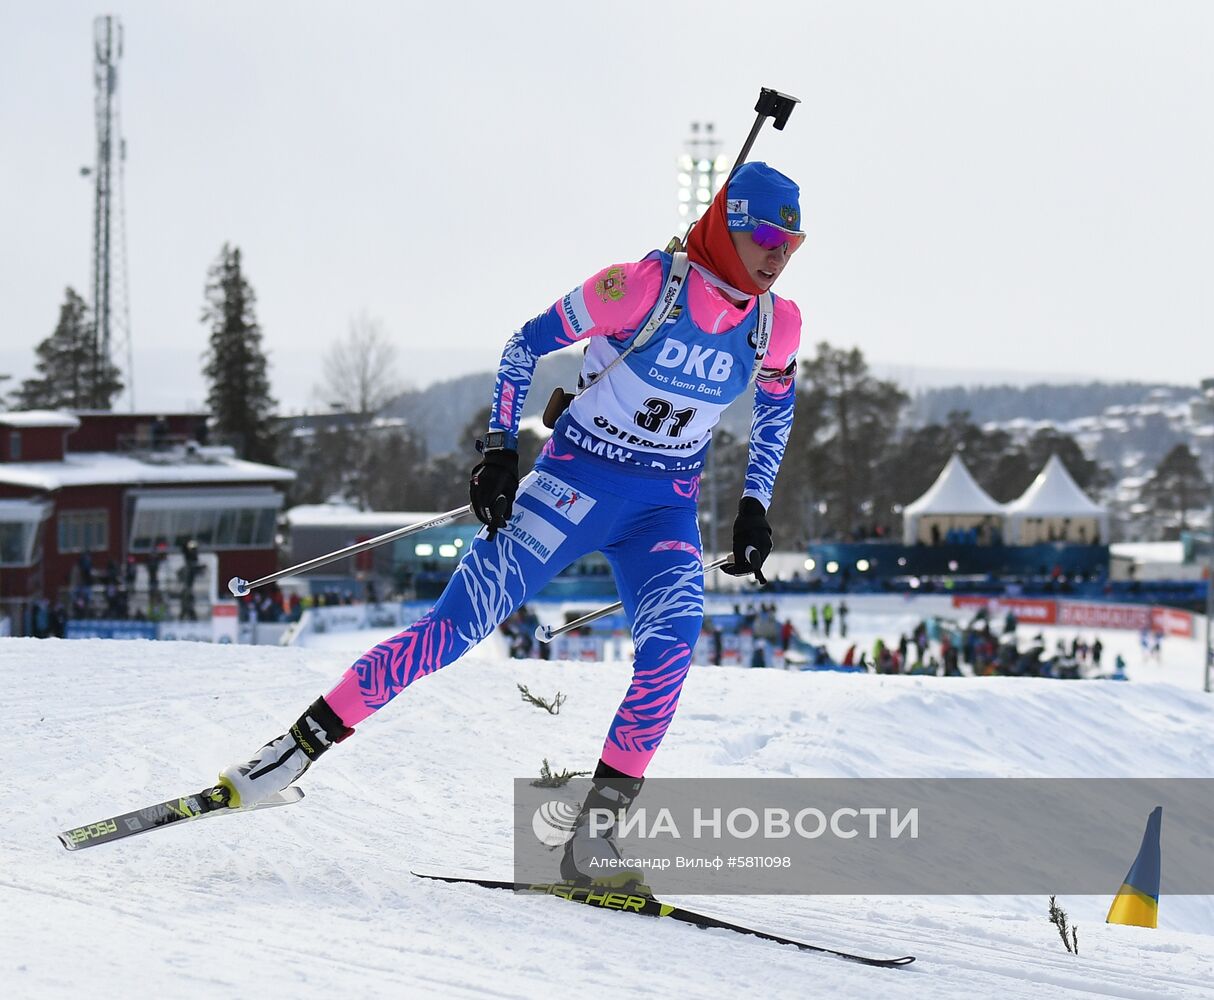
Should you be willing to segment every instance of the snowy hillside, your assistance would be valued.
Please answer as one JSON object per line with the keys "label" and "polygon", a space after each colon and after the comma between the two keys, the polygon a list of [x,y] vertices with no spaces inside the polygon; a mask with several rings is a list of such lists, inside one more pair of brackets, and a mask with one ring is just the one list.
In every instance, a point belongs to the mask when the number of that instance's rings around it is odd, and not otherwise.
{"label": "snowy hillside", "polygon": [[[628,665],[507,661],[487,643],[461,663],[413,687],[305,775],[306,800],[287,809],[217,818],[72,855],[58,846],[56,831],[207,784],[218,768],[280,731],[347,666],[343,651],[140,642],[0,640],[0,666],[8,691],[4,756],[9,808],[0,845],[0,975],[7,997],[93,995],[218,997],[449,996],[536,997],[616,988],[640,996],[1027,997],[1214,997],[1214,899],[1165,896],[1158,931],[1103,924],[1110,896],[1061,899],[1080,929],[1081,956],[1065,954],[1040,898],[693,897],[682,901],[693,908],[824,945],[876,954],[916,954],[919,962],[903,970],[870,969],[733,935],[578,907],[561,901],[416,881],[410,865],[438,863],[508,876],[511,859],[511,778],[537,773],[542,756],[558,767],[591,767],[628,676]],[[1172,684],[892,677],[694,668],[679,713],[650,773],[655,776],[1209,776],[1214,767],[1211,698]],[[519,701],[515,683],[569,696],[558,717]]]}

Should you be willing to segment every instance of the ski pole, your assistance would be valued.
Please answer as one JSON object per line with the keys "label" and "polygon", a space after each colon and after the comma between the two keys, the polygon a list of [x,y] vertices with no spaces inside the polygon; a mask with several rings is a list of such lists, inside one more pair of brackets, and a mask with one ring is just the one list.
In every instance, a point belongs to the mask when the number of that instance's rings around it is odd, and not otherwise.
{"label": "ski pole", "polygon": [[446,524],[471,512],[470,504],[418,523],[394,530],[267,575],[253,581],[247,581],[235,576],[228,583],[228,588],[234,597],[245,597],[252,590],[293,574],[306,572],[349,556],[357,554],[409,535]]}
{"label": "ski pole", "polygon": [[[562,626],[540,625],[535,629],[535,638],[542,643],[548,643],[553,639],[569,632],[598,620],[621,609],[623,605],[620,600],[610,605],[598,609]],[[733,560],[731,555],[721,557],[703,566],[705,571],[717,569]]]}
{"label": "ski pole", "polygon": [[[234,576],[228,583],[228,590],[236,597],[245,597],[251,590],[296,573],[302,573],[387,543],[431,528],[438,527],[471,513],[471,505],[466,505],[430,519],[386,533],[268,575],[250,582]],[[519,492],[529,485],[535,472],[525,475],[519,484]],[[504,504],[504,497],[498,497],[498,503]]]}

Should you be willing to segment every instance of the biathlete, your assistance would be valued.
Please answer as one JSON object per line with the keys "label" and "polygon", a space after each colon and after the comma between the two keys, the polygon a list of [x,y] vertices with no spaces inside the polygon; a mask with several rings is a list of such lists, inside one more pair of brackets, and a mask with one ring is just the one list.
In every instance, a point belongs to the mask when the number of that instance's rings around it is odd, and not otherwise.
{"label": "biathlete", "polygon": [[[267,743],[247,762],[225,768],[219,776],[233,807],[258,801],[296,781],[316,759],[418,679],[456,661],[569,564],[596,549],[607,557],[632,628],[636,656],[631,684],[609,727],[590,791],[561,861],[562,877],[585,882],[606,869],[602,858],[619,856],[611,836],[588,836],[589,809],[627,810],[674,716],[703,618],[703,559],[696,510],[699,482],[713,429],[725,407],[756,381],[745,485],[733,529],[733,554],[725,571],[763,579],[762,566],[773,545],[766,513],[793,419],[795,370],[801,322],[796,304],[768,293],[802,242],[798,188],[789,178],[761,162],[740,166],[689,234],[686,255],[653,252],[641,261],[611,266],[597,273],[514,333],[507,342],[497,374],[491,416],[470,481],[471,508],[484,525],[434,606],[410,627],[369,650],[283,734]],[[555,430],[520,493],[516,432],[538,357],[579,341],[586,343],[578,393],[555,422]]]}

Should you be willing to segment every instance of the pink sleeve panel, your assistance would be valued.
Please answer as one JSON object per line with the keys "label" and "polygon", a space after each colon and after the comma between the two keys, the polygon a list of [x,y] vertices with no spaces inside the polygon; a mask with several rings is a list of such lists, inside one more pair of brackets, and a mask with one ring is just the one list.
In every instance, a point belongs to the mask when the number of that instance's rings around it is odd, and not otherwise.
{"label": "pink sleeve panel", "polygon": [[555,304],[555,310],[561,319],[564,342],[569,343],[594,335],[621,338],[633,332],[644,321],[656,302],[663,283],[661,260],[654,259],[613,265],[598,272]]}

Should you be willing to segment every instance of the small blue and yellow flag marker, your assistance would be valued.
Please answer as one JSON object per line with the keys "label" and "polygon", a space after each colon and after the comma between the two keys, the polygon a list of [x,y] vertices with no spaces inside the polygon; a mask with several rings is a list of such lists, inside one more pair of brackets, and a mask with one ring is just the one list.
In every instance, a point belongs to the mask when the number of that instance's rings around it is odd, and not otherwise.
{"label": "small blue and yellow flag marker", "polygon": [[1154,928],[1157,927],[1161,856],[1160,835],[1161,829],[1162,807],[1158,805],[1150,814],[1139,852],[1110,908],[1105,922]]}

